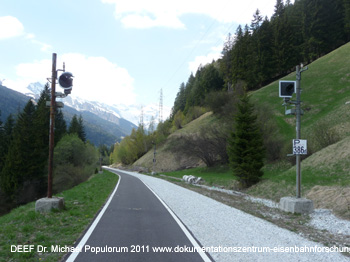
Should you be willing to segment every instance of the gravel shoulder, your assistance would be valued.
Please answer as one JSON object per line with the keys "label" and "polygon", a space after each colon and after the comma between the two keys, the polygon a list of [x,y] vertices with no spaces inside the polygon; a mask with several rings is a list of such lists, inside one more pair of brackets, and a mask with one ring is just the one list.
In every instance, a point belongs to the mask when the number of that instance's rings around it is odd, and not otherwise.
{"label": "gravel shoulder", "polygon": [[[328,210],[317,210],[311,215],[297,215],[283,212],[276,208],[276,203],[269,201],[252,198],[243,194],[238,194],[201,187],[193,186],[177,180],[169,181],[132,172],[121,171],[140,178],[146,184],[155,191],[183,222],[204,247],[246,247],[255,248],[256,252],[209,252],[215,261],[254,261],[350,261],[349,253],[343,254],[332,252],[305,252],[312,247],[350,247],[350,221],[336,219]],[[286,248],[296,248],[304,248],[303,253],[287,252]],[[263,248],[270,249],[271,252],[261,252]],[[279,252],[273,252],[276,247]]]}

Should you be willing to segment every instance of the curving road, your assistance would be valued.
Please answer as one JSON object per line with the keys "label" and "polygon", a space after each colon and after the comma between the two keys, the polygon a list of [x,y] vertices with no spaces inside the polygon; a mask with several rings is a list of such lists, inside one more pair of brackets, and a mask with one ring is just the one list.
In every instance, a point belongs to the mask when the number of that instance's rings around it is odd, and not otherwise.
{"label": "curving road", "polygon": [[[211,261],[207,254],[202,252],[183,252],[184,250],[191,251],[195,251],[194,247],[200,248],[197,242],[179,220],[165,204],[141,181],[137,178],[114,170],[109,170],[118,174],[120,178],[114,194],[112,194],[110,200],[78,244],[66,261],[150,261],[189,261],[193,262],[200,261]],[[167,250],[160,250],[165,247]]]}

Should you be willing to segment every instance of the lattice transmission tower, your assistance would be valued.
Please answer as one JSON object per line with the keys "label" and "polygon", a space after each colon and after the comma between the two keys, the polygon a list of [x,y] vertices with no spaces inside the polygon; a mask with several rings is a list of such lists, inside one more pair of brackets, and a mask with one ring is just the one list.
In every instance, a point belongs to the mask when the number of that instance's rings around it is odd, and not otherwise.
{"label": "lattice transmission tower", "polygon": [[141,105],[141,112],[140,116],[139,125],[140,127],[144,128],[144,116],[143,105]]}
{"label": "lattice transmission tower", "polygon": [[159,123],[163,122],[163,92],[161,88],[160,92],[160,96],[159,107],[159,115],[158,113],[159,119]]}

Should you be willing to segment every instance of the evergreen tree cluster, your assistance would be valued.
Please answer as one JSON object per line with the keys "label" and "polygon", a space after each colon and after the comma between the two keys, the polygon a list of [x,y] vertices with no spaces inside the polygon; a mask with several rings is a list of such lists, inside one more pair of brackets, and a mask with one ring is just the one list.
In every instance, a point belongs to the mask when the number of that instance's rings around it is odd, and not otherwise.
{"label": "evergreen tree cluster", "polygon": [[257,89],[270,82],[294,70],[295,66],[301,62],[307,64],[333,50],[350,40],[350,4],[348,0],[295,0],[294,5],[288,0],[284,3],[283,0],[277,0],[274,13],[270,19],[262,17],[258,9],[254,15],[250,25],[239,26],[236,31],[235,36],[229,35],[224,45],[220,62],[220,68],[226,85],[233,85],[242,80],[246,83],[248,90]]}
{"label": "evergreen tree cluster", "polygon": [[[50,100],[48,93],[48,85],[46,85],[36,105],[32,100],[29,100],[23,110],[18,116],[16,120],[10,115],[2,127],[2,131],[0,137],[0,188],[5,194],[17,204],[20,204],[44,195],[47,187],[47,170],[49,134],[49,118],[50,110],[46,106],[46,101]],[[61,110],[56,110],[56,141],[58,141],[66,131],[66,125]]]}
{"label": "evergreen tree cluster", "polygon": [[231,90],[238,85],[244,85],[248,91],[257,89],[295,70],[295,66],[301,63],[307,64],[344,44],[350,40],[350,0],[295,0],[294,4],[287,0],[284,4],[283,0],[276,0],[275,10],[271,18],[263,17],[259,10],[254,13],[251,24],[243,27],[239,25],[234,35],[229,34],[224,44],[221,58],[217,61],[207,65],[199,67],[195,75],[191,74],[186,84],[182,83],[176,96],[172,112],[171,119],[180,111],[186,116],[191,108],[195,106],[208,107],[213,110],[208,103],[208,99],[214,91]]}
{"label": "evergreen tree cluster", "polygon": [[208,94],[212,92],[222,90],[224,83],[219,70],[218,64],[213,61],[212,63],[205,66],[204,67],[200,66],[197,71],[195,75],[191,74],[186,84],[182,83],[174,103],[172,114],[171,118],[173,119],[176,113],[180,111],[185,115],[187,115],[191,109],[196,106],[205,106],[205,99]]}
{"label": "evergreen tree cluster", "polygon": [[[0,191],[15,205],[22,204],[46,195],[47,184],[49,141],[50,110],[46,105],[46,101],[50,101],[49,86],[46,85],[40,96],[38,101],[29,100],[24,108],[15,119],[12,115],[9,115],[5,123],[0,122]],[[56,108],[55,117],[55,135],[54,140],[56,145],[67,132],[67,126],[62,111]],[[73,118],[67,133],[75,134],[84,142],[86,141],[82,117],[78,118],[75,114]]]}
{"label": "evergreen tree cluster", "polygon": [[86,134],[84,129],[83,120],[82,116],[80,115],[78,119],[77,115],[74,115],[72,118],[68,131],[69,134],[77,134],[80,139],[85,143],[86,141]]}

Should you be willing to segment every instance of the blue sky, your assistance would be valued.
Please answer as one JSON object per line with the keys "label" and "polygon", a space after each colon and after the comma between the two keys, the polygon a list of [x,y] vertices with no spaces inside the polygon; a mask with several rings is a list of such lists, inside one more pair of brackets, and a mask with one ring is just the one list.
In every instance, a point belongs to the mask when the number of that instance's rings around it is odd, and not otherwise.
{"label": "blue sky", "polygon": [[204,1],[192,0],[163,1],[157,0],[21,0],[0,0],[0,78],[5,86],[18,90],[26,87],[31,82],[46,82],[46,78],[51,77],[51,65],[52,53],[57,53],[58,61],[57,67],[61,69],[63,60],[66,64],[66,71],[72,72],[75,77],[72,95],[109,104],[138,105],[158,107],[161,88],[163,92],[164,116],[166,116],[172,106],[181,83],[186,82],[191,72],[195,73],[198,66],[219,58],[227,34],[235,32],[238,25],[250,24],[257,7],[263,16],[271,17],[276,0],[247,0],[243,1],[229,0]]}

